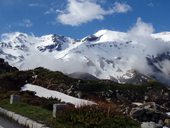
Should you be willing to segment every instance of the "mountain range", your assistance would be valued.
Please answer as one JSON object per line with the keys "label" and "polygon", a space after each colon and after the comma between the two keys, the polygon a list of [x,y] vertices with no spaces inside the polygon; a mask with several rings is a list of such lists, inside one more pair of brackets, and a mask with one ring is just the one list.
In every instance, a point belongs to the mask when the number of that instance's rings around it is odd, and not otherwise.
{"label": "mountain range", "polygon": [[80,77],[96,79],[109,79],[121,83],[134,83],[136,84],[144,82],[155,79],[162,82],[166,83],[170,83],[169,77],[170,77],[170,32],[164,32],[151,34],[147,34],[143,33],[141,34],[130,32],[122,32],[106,30],[101,30],[82,39],[74,39],[65,36],[54,34],[47,35],[39,37],[18,32],[8,33],[2,34],[0,40],[0,58],[4,59],[11,65],[16,67],[20,70],[24,70],[33,69],[37,67],[44,67],[54,71],[60,71],[64,73],[77,78]]}

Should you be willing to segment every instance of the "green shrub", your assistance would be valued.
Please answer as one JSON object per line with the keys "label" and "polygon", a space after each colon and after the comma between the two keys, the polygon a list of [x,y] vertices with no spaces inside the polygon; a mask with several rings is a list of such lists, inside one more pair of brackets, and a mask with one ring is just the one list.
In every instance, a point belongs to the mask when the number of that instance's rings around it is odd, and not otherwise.
{"label": "green shrub", "polygon": [[56,120],[62,123],[64,123],[64,122],[71,125],[72,126],[76,127],[89,128],[125,128],[138,128],[139,126],[139,124],[131,119],[127,117],[120,116],[116,116],[113,112],[108,113],[108,110],[101,107],[95,106],[86,106],[88,107],[84,107],[75,109],[69,109],[65,111],[61,112],[60,111],[57,115],[57,119]]}

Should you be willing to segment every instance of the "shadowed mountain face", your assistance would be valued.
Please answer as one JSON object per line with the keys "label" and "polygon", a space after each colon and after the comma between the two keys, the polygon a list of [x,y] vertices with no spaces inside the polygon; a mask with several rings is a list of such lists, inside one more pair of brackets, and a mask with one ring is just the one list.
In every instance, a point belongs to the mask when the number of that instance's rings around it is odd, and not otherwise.
{"label": "shadowed mountain face", "polygon": [[99,79],[88,73],[87,73],[78,72],[74,73],[67,75],[72,78],[86,80],[99,80]]}
{"label": "shadowed mountain face", "polygon": [[81,40],[71,39],[72,38],[54,34],[38,37],[31,36],[23,33],[13,33],[3,34],[0,43],[0,58],[4,59],[11,65],[16,67],[21,70],[33,69],[39,67],[43,67],[55,71],[60,71],[66,74],[71,74],[71,77],[75,78],[88,79],[110,79],[117,82],[122,83],[139,83],[146,82],[152,79],[156,79],[160,81],[165,83],[169,83],[170,72],[169,68],[170,62],[169,56],[170,50],[170,38],[170,33],[161,33],[153,34],[141,37],[127,33],[105,30],[101,30],[96,33],[92,35],[86,37]]}
{"label": "shadowed mountain face", "polygon": [[0,75],[2,73],[11,72],[18,71],[18,69],[9,65],[7,61],[6,63],[3,58],[2,60],[0,57]]}

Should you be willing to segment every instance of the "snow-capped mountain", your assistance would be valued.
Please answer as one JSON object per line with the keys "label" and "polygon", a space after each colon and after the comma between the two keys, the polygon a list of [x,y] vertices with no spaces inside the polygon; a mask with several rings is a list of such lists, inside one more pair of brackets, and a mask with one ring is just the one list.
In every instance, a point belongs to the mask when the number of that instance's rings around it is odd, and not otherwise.
{"label": "snow-capped mountain", "polygon": [[80,40],[72,39],[72,38],[54,34],[38,37],[17,32],[13,33],[7,33],[1,35],[0,44],[0,58],[4,58],[10,65],[15,66],[21,70],[31,69],[41,66],[52,70],[56,70],[61,71],[68,74],[79,72],[86,73],[90,74],[100,79],[111,79],[120,82],[134,82],[134,78],[141,82],[154,78],[168,82],[168,79],[170,75],[170,32],[165,32],[147,35],[143,34],[141,35],[131,32],[126,32],[128,33],[106,30],[100,30],[94,34],[86,37]]}

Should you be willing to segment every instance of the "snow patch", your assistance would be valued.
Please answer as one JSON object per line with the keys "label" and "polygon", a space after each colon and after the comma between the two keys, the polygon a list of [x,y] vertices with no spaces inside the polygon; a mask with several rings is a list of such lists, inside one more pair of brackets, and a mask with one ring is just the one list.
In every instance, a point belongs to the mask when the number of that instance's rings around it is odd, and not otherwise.
{"label": "snow patch", "polygon": [[92,105],[97,104],[91,101],[86,100],[73,97],[57,91],[51,90],[35,85],[29,84],[25,84],[27,85],[23,85],[25,86],[21,88],[21,91],[32,91],[36,93],[36,96],[40,97],[49,98],[56,98],[60,100],[62,101],[60,102],[63,102],[70,103],[75,105],[75,107],[80,107],[90,105]]}
{"label": "snow patch", "polygon": [[170,112],[165,113],[169,116],[170,116]]}
{"label": "snow patch", "polygon": [[132,104],[134,105],[141,106],[143,105],[143,103],[137,102],[133,102]]}

